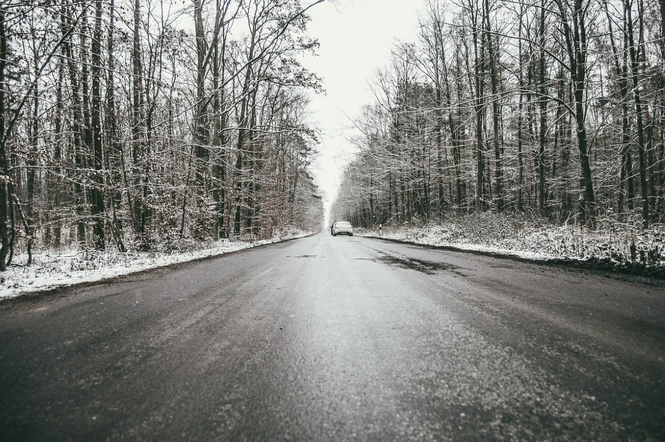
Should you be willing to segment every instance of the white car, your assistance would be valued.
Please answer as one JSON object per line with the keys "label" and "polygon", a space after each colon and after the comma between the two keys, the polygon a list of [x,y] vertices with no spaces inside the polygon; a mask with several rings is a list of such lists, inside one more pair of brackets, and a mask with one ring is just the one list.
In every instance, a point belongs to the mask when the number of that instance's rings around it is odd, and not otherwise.
{"label": "white car", "polygon": [[342,234],[347,234],[345,235],[353,236],[353,227],[349,222],[345,221],[338,221],[333,224],[331,231],[332,235],[335,236]]}

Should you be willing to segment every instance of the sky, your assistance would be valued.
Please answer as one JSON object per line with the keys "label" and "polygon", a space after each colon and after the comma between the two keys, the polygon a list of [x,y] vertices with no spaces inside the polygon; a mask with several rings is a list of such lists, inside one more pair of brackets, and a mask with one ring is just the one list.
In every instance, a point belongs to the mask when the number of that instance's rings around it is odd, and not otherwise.
{"label": "sky", "polygon": [[378,70],[388,65],[393,44],[398,41],[415,41],[418,33],[418,13],[424,9],[424,0],[328,0],[312,8],[309,14],[312,19],[308,27],[308,35],[319,40],[320,46],[317,57],[307,57],[303,62],[305,66],[323,78],[325,94],[313,95],[310,110],[310,123],[321,131],[320,155],[312,169],[324,194],[324,201],[328,208],[335,196],[343,169],[351,158],[354,148],[350,140],[357,133],[354,129],[352,120],[360,115],[362,107],[373,103],[374,99],[369,85]]}

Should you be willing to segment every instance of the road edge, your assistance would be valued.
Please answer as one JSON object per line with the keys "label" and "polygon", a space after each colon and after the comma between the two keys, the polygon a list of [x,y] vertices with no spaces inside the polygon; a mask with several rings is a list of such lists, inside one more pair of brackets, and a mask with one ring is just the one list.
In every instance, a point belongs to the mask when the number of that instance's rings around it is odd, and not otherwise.
{"label": "road edge", "polygon": [[594,258],[588,259],[552,258],[529,258],[508,252],[468,249],[453,246],[441,245],[435,245],[411,241],[370,235],[358,235],[363,237],[388,242],[417,246],[430,249],[450,251],[509,260],[532,264],[571,269],[584,270],[615,279],[625,280],[632,278],[638,279],[642,282],[654,285],[665,286],[665,269],[649,267],[642,264],[632,264],[628,263],[622,264],[612,262],[606,259],[600,259]]}
{"label": "road edge", "polygon": [[153,272],[175,269],[205,261],[245,252],[259,248],[310,237],[320,232],[314,232],[304,236],[284,238],[270,242],[253,245],[243,249],[218,253],[200,257],[196,257],[189,260],[157,266],[128,273],[105,277],[97,280],[63,284],[41,290],[29,291],[23,292],[15,296],[0,298],[0,307],[5,308],[11,304],[20,303],[35,303],[43,300],[46,298],[61,298],[66,296],[65,292],[101,285],[111,284],[127,278],[135,278]]}

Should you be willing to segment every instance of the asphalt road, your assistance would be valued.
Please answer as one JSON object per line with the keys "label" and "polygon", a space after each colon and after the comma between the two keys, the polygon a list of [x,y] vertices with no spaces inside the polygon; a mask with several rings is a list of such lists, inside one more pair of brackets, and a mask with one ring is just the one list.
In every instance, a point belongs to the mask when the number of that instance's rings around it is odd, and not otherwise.
{"label": "asphalt road", "polygon": [[29,296],[0,304],[0,441],[244,441],[536,440],[665,441],[665,287],[653,281],[624,281],[616,277],[476,255],[424,248],[358,237],[319,235],[123,278],[111,283],[68,289],[46,295]]}

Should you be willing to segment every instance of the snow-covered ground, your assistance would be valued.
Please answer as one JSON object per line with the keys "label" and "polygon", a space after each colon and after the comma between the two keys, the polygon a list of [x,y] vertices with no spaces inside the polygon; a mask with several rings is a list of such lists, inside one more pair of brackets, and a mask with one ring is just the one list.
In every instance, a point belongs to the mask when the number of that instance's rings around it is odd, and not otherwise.
{"label": "snow-covered ground", "polygon": [[515,257],[528,260],[569,262],[631,273],[663,277],[665,273],[665,226],[653,226],[646,230],[636,226],[609,224],[592,231],[575,225],[556,226],[542,225],[517,218],[480,215],[440,224],[429,224],[422,226],[385,227],[381,229],[360,229],[359,234],[363,235],[433,246],[444,247]]}
{"label": "snow-covered ground", "polygon": [[96,281],[165,266],[223,254],[267,244],[309,235],[305,232],[298,232],[267,240],[250,242],[222,240],[208,243],[189,251],[175,253],[133,252],[120,253],[114,250],[102,252],[92,250],[44,251],[33,254],[33,264],[26,265],[27,255],[21,254],[14,257],[13,264],[0,274],[0,299],[13,297],[32,292],[42,291],[64,286]]}
{"label": "snow-covered ground", "polygon": [[[384,227],[380,230],[356,229],[357,234],[422,244],[489,253],[541,261],[575,261],[605,268],[640,274],[665,277],[665,226],[653,226],[647,230],[637,227],[610,225],[592,231],[572,225],[562,226],[539,225],[516,218],[489,216],[482,216],[442,223],[419,226]],[[54,252],[45,251],[34,254],[32,265],[26,266],[27,255],[14,256],[14,264],[0,274],[0,299],[18,296],[22,294],[99,280],[245,249],[260,245],[309,235],[309,232],[295,232],[269,240],[252,242],[222,240],[190,247],[190,251],[181,251],[177,253],[133,252],[124,253],[74,250]]]}

